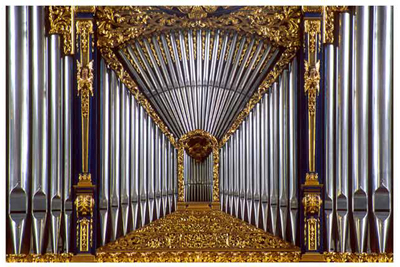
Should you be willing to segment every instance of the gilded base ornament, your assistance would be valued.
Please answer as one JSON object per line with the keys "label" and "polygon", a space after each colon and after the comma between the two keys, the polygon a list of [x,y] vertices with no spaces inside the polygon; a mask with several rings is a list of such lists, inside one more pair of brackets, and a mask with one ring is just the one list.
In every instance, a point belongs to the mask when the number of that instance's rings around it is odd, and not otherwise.
{"label": "gilded base ornament", "polygon": [[258,251],[265,252],[271,251],[292,252],[299,251],[299,248],[277,237],[239,219],[217,210],[189,210],[179,210],[149,224],[142,228],[129,233],[125,236],[98,249],[97,254],[101,252],[147,252],[155,250],[162,252],[176,251],[243,251],[254,252]]}
{"label": "gilded base ornament", "polygon": [[51,253],[47,253],[45,254],[7,254],[6,257],[6,262],[11,263],[19,263],[23,262],[28,263],[56,263],[71,262],[73,255],[72,253],[67,253],[57,254]]}
{"label": "gilded base ornament", "polygon": [[326,262],[393,262],[393,253],[351,253],[347,252],[343,253],[339,252],[325,252],[323,255]]}

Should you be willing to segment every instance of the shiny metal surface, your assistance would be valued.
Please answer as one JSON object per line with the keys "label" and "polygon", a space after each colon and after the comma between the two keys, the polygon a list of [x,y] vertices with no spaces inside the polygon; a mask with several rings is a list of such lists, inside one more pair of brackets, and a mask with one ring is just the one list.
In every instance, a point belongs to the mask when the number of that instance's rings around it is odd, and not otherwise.
{"label": "shiny metal surface", "polygon": [[356,239],[356,251],[359,253],[366,251],[367,228],[368,206],[368,169],[369,165],[368,152],[369,141],[368,130],[369,126],[368,119],[369,107],[368,103],[369,79],[369,46],[370,42],[369,33],[369,7],[360,7],[355,8],[354,25],[353,56],[353,86],[351,94],[352,106],[352,194],[352,209]]}
{"label": "shiny metal surface", "polygon": [[130,188],[131,210],[132,225],[133,231],[139,227],[139,203],[138,205],[140,195],[139,194],[139,181],[140,177],[139,173],[141,157],[140,159],[140,129],[140,110],[139,105],[136,101],[133,95],[130,95],[131,109],[130,122],[131,126],[130,131],[130,153],[131,151],[130,160]]}
{"label": "shiny metal surface", "polygon": [[325,86],[326,90],[325,97],[325,144],[324,148],[325,158],[325,195],[324,210],[326,221],[326,237],[327,251],[334,251],[335,247],[334,236],[334,223],[337,224],[333,221],[334,203],[335,200],[334,189],[335,178],[334,173],[335,151],[334,142],[335,130],[334,126],[335,118],[335,79],[334,75],[335,61],[335,50],[333,44],[327,44],[325,48]]}
{"label": "shiny metal surface", "polygon": [[100,171],[99,194],[99,199],[100,231],[100,240],[101,245],[105,245],[106,241],[109,211],[109,182],[111,175],[111,161],[110,154],[111,150],[110,143],[110,129],[111,125],[110,114],[110,105],[111,107],[110,98],[110,72],[107,68],[104,60],[101,60],[100,65],[101,80],[100,85],[100,101],[102,108],[100,112],[101,122],[100,139],[101,137],[100,154],[101,167]]}
{"label": "shiny metal surface", "polygon": [[122,223],[122,234],[125,235],[128,233],[128,228],[129,206],[130,201],[129,197],[130,179],[130,172],[129,168],[130,156],[130,149],[129,151],[130,140],[129,136],[130,126],[129,122],[130,120],[130,105],[128,89],[122,83],[120,87],[121,101],[121,133],[120,137],[121,155],[121,162],[120,187],[121,185],[120,194],[121,207]]}
{"label": "shiny metal surface", "polygon": [[146,151],[147,151],[147,146],[148,141],[146,137],[148,136],[148,129],[147,124],[148,116],[141,105],[140,108],[140,120],[139,118],[140,124],[140,137],[139,139],[143,142],[139,142],[140,144],[140,162],[141,160],[139,171],[139,188],[140,198],[140,213],[141,225],[142,227],[148,222],[146,214],[147,214],[147,187],[148,171],[147,173],[148,167],[148,159]]}
{"label": "shiny metal surface", "polygon": [[379,252],[385,252],[387,247],[388,239],[389,226],[392,215],[392,209],[391,204],[392,196],[393,162],[392,164],[393,104],[393,20],[393,7],[389,6],[382,6],[378,7],[373,7],[372,59],[372,101],[371,105],[372,113],[372,171],[371,175],[372,183],[372,208],[375,223],[373,227],[378,243]]}
{"label": "shiny metal surface", "polygon": [[268,231],[268,225],[269,203],[269,161],[269,140],[270,136],[269,127],[269,94],[265,94],[260,104],[261,106],[261,111],[260,128],[261,126],[260,137],[261,135],[260,142],[261,154],[260,158],[261,162],[261,205],[262,223],[262,227],[264,231]]}
{"label": "shiny metal surface", "polygon": [[53,254],[58,252],[58,246],[60,238],[62,205],[62,183],[61,179],[62,177],[62,142],[61,135],[62,131],[61,126],[62,97],[61,90],[61,66],[60,43],[60,36],[56,35],[50,35],[50,64],[49,68],[50,72],[49,90],[50,94],[50,146],[51,149],[50,154],[50,160],[51,164],[50,169],[50,203],[51,237],[51,246]]}
{"label": "shiny metal surface", "polygon": [[252,137],[253,135],[253,187],[254,217],[255,221],[254,223],[256,227],[259,227],[260,215],[259,217],[260,209],[260,102],[253,109],[254,111],[252,121],[253,119]]}
{"label": "shiny metal surface", "polygon": [[45,36],[44,23],[44,7],[30,7],[31,16],[30,18],[31,30],[30,43],[32,54],[31,60],[32,68],[31,67],[32,109],[32,197],[31,201],[32,205],[32,218],[33,248],[35,253],[40,254],[44,252],[44,237],[46,230],[46,223],[48,208],[48,171],[47,167],[48,139],[48,101],[49,99],[47,87],[47,66],[46,62],[47,56],[47,40]]}
{"label": "shiny metal surface", "polygon": [[346,252],[349,248],[348,243],[349,239],[347,234],[349,229],[348,224],[349,194],[348,196],[349,168],[349,155],[348,151],[349,147],[349,108],[350,86],[350,69],[348,63],[350,59],[350,13],[340,13],[339,18],[340,27],[339,32],[340,36],[338,48],[338,78],[338,86],[336,95],[337,101],[336,111],[337,109],[336,120],[337,124],[336,129],[337,133],[336,142],[337,159],[336,180],[336,203],[337,211],[336,211],[339,243],[338,252]]}
{"label": "shiny metal surface", "polygon": [[111,75],[111,98],[110,96],[111,104],[111,108],[112,126],[111,135],[112,149],[111,153],[112,161],[112,170],[110,182],[110,190],[111,222],[111,241],[115,240],[118,236],[117,237],[118,230],[120,207],[120,161],[120,121],[120,101],[121,97],[120,82],[115,73],[112,70]]}
{"label": "shiny metal surface", "polygon": [[279,91],[279,206],[280,216],[281,236],[286,241],[287,214],[288,208],[288,177],[289,171],[288,152],[288,131],[289,127],[288,122],[288,101],[289,79],[289,72],[286,68],[281,75],[281,79]]}
{"label": "shiny metal surface", "polygon": [[289,171],[288,175],[289,183],[289,206],[290,210],[289,214],[290,220],[291,240],[293,244],[296,244],[297,238],[298,221],[299,203],[297,189],[298,191],[298,174],[297,153],[298,149],[297,142],[297,135],[298,131],[297,124],[297,92],[298,88],[297,84],[298,80],[298,67],[297,58],[294,58],[290,66],[289,82],[288,101],[288,128],[289,134],[288,138],[289,146],[289,160],[288,165]]}
{"label": "shiny metal surface", "polygon": [[148,171],[147,175],[147,179],[148,187],[147,185],[148,206],[149,218],[149,222],[153,221],[155,217],[155,201],[154,197],[155,173],[155,164],[154,166],[155,152],[154,148],[155,140],[155,127],[150,117],[149,117],[147,121],[147,135],[148,139],[147,146],[147,171]]}
{"label": "shiny metal surface", "polygon": [[247,120],[246,127],[246,167],[247,165],[246,172],[246,202],[247,216],[248,222],[252,224],[254,223],[253,216],[253,181],[254,177],[253,170],[253,163],[254,165],[252,151],[253,138],[251,130],[253,126],[253,119],[252,121],[254,109],[249,113],[249,116],[245,119]]}
{"label": "shiny metal surface", "polygon": [[63,108],[63,124],[62,128],[63,142],[63,154],[61,170],[63,173],[63,222],[64,230],[63,228],[64,251],[68,253],[72,251],[71,246],[71,224],[73,208],[72,187],[72,117],[73,77],[73,58],[70,56],[63,56],[63,88],[62,90],[63,94],[62,98]]}
{"label": "shiny metal surface", "polygon": [[270,192],[271,228],[271,232],[275,235],[277,235],[277,228],[278,206],[278,183],[279,179],[278,174],[278,150],[278,114],[278,90],[279,86],[276,81],[271,88],[270,99],[270,133],[271,131],[270,140]]}

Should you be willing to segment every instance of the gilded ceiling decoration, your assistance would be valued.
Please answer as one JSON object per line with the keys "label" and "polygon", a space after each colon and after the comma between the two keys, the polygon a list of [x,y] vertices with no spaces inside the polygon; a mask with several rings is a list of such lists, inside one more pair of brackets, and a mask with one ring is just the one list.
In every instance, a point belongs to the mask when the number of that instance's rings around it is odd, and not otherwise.
{"label": "gilded ceiling decoration", "polygon": [[126,253],[134,253],[135,257],[130,260],[137,261],[146,261],[144,256],[149,255],[160,261],[162,256],[171,253],[175,255],[168,258],[174,261],[190,261],[190,254],[193,253],[200,257],[206,257],[207,261],[218,261],[218,256],[222,256],[223,261],[231,261],[225,255],[238,256],[242,257],[255,254],[253,260],[249,257],[248,261],[264,261],[261,259],[270,260],[267,253],[276,252],[280,252],[275,255],[276,262],[280,253],[286,257],[290,254],[293,260],[298,259],[297,253],[300,253],[299,248],[285,241],[239,219],[220,211],[214,210],[199,211],[193,210],[179,210],[151,223],[144,227],[132,232],[121,238],[102,247],[97,250],[97,257],[102,261],[112,261],[112,254],[115,257],[121,257]]}
{"label": "gilded ceiling decoration", "polygon": [[175,145],[175,138],[193,129],[204,129],[218,138],[221,146],[236,129],[294,56],[300,45],[300,24],[301,11],[300,7],[267,6],[233,7],[191,6],[169,7],[131,7],[120,6],[116,7],[96,7],[98,46],[108,65],[115,70],[120,78]]}

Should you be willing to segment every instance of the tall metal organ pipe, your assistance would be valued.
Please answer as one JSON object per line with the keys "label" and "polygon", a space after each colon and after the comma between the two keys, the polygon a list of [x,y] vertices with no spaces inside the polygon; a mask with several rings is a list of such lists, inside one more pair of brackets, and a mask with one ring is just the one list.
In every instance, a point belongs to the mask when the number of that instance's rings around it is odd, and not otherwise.
{"label": "tall metal organ pipe", "polygon": [[[324,209],[326,220],[326,251],[351,252],[361,253],[370,251],[380,253],[389,252],[388,239],[392,210],[392,167],[393,73],[393,7],[359,7],[351,8],[349,12],[339,14],[340,36],[338,44],[325,44],[325,119],[325,204]],[[351,221],[356,234],[348,236],[349,226]],[[334,229],[338,229],[338,237],[334,236]],[[338,220],[332,220],[334,212]]]}
{"label": "tall metal organ pipe", "polygon": [[[236,131],[221,148],[220,160],[221,164],[220,170],[221,174],[222,210],[276,235],[281,235],[285,240],[290,240],[285,233],[290,232],[291,242],[295,244],[298,230],[298,216],[299,204],[298,200],[297,155],[297,107],[296,103],[297,93],[297,62],[295,58],[291,63],[289,69],[284,70],[277,81],[271,86],[269,90],[255,106]],[[227,201],[233,191],[233,201]],[[238,204],[234,201],[237,194]]]}

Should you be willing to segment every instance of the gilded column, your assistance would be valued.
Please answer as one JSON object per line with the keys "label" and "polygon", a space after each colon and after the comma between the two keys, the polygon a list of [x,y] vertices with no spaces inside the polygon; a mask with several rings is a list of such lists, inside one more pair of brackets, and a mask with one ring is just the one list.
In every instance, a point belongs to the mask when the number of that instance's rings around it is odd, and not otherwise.
{"label": "gilded column", "polygon": [[[90,126],[91,116],[90,111],[91,99],[94,94],[94,61],[93,57],[94,47],[94,29],[93,17],[87,14],[83,17],[81,13],[91,13],[95,12],[91,8],[87,9],[82,9],[80,7],[73,9],[74,15],[74,22],[75,32],[74,36],[76,40],[76,69],[77,95],[80,99],[81,137],[81,145],[80,149],[81,155],[81,170],[78,179],[77,185],[74,186],[75,192],[76,232],[76,251],[79,257],[91,256],[94,251],[95,244],[94,243],[95,224],[93,224],[94,218],[95,194],[95,186],[92,181],[91,171],[89,167],[89,136],[93,135],[90,131]],[[77,260],[82,262],[82,259]]]}
{"label": "gilded column", "polygon": [[322,219],[321,214],[322,199],[321,197],[322,189],[322,185],[319,181],[316,160],[316,151],[321,148],[316,146],[317,142],[316,126],[317,124],[317,106],[320,89],[320,68],[321,46],[321,22],[320,9],[313,9],[303,8],[305,13],[304,18],[304,46],[305,50],[304,57],[304,91],[307,97],[307,114],[308,152],[307,171],[304,184],[302,184],[303,224],[302,231],[303,235],[302,250],[307,253],[318,252],[322,251],[321,232]]}

